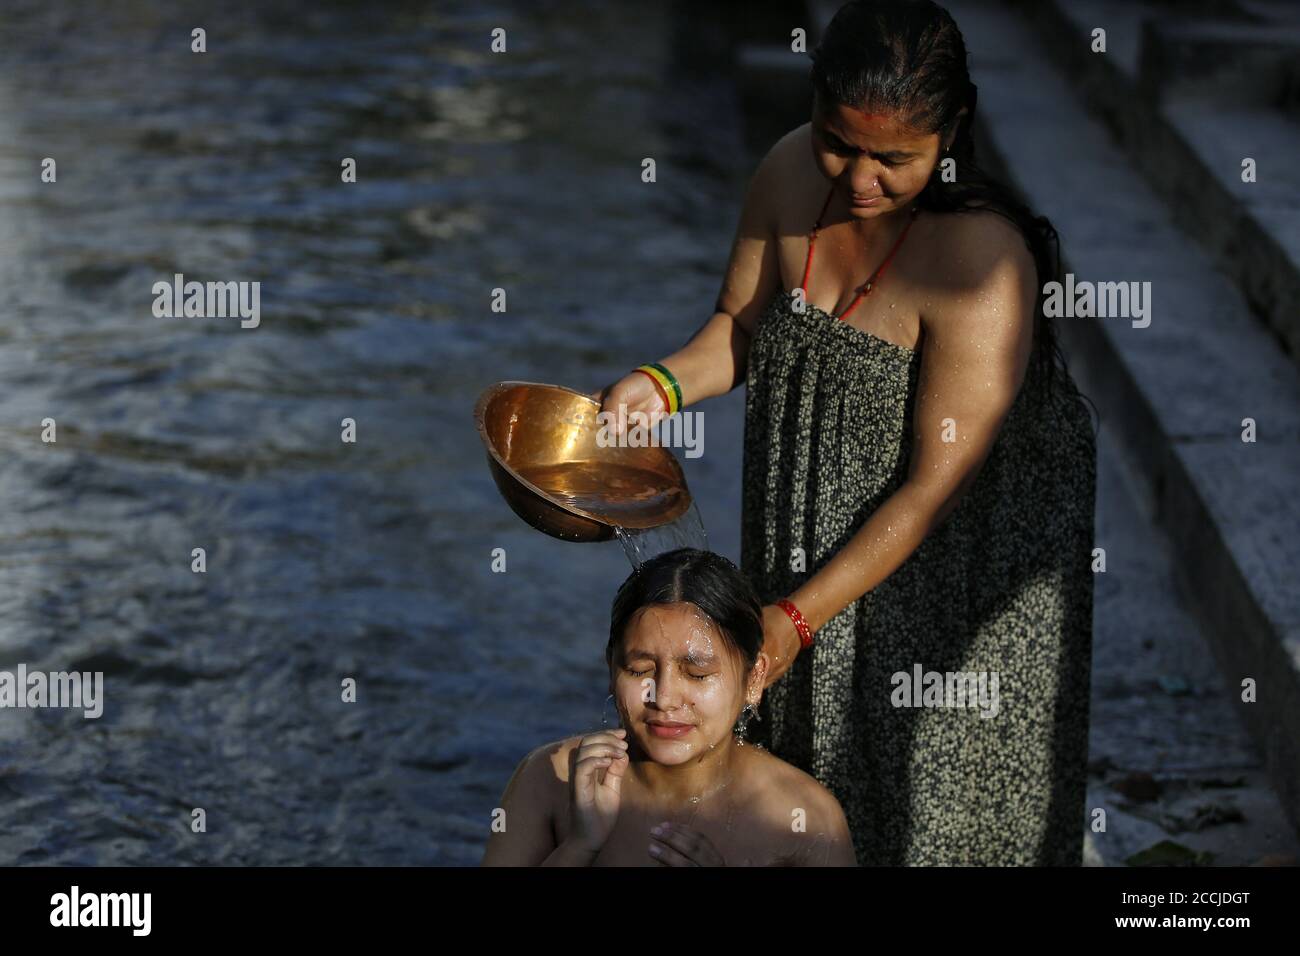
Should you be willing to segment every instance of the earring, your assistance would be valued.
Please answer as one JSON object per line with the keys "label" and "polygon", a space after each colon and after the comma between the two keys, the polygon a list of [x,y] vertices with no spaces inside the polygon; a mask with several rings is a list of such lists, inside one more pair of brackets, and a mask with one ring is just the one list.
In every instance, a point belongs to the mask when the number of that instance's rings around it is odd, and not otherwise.
{"label": "earring", "polygon": [[745,735],[750,721],[758,718],[756,706],[751,702],[746,704],[738,720],[734,733],[743,739]]}

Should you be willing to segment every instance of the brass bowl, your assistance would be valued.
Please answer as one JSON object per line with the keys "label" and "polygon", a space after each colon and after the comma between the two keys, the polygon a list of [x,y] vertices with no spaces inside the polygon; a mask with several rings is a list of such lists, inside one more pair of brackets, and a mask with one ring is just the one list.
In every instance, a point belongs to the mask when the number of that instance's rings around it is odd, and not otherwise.
{"label": "brass bowl", "polygon": [[674,521],[690,507],[691,499],[680,464],[670,451],[660,446],[634,447],[600,447],[597,443],[599,403],[586,394],[559,386],[508,380],[484,390],[475,407],[475,421],[498,489],[515,513],[533,527],[555,537],[571,541],[602,541],[614,538],[615,528],[648,529]]}

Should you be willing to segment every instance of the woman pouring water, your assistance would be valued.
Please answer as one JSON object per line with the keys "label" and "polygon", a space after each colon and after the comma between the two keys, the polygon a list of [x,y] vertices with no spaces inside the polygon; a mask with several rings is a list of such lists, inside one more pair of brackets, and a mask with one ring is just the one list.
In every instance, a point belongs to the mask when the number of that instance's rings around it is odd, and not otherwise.
{"label": "woman pouring water", "polygon": [[774,144],[751,177],[716,310],[685,346],[601,390],[602,409],[670,413],[747,384],[743,462],[742,565],[763,601],[764,651],[773,662],[754,737],[828,787],[845,809],[859,862],[866,865],[1078,865],[1082,855],[1090,680],[1095,441],[1090,415],[1060,356],[1040,292],[1058,273],[1054,230],[976,168],[972,137],[976,100],[961,33],[947,12],[928,0],[877,0],[844,5],[812,55],[812,118]]}

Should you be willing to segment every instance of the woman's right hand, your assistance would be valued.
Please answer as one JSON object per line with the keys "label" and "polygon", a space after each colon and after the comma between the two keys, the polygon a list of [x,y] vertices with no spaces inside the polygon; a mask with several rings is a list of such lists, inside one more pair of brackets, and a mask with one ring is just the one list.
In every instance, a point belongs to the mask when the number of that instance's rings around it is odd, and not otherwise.
{"label": "woman's right hand", "polygon": [[626,415],[636,412],[644,412],[653,422],[653,413],[667,414],[668,409],[660,392],[653,381],[648,375],[638,372],[632,372],[616,382],[595,393],[591,393],[591,397],[601,403],[601,410],[610,412],[617,423],[619,404],[626,405]]}
{"label": "woman's right hand", "polygon": [[768,669],[765,678],[765,686],[769,686],[785,675],[802,649],[798,632],[789,616],[779,605],[764,605],[762,612],[764,640],[763,650],[769,657]]}
{"label": "woman's right hand", "polygon": [[584,736],[579,744],[574,771],[571,780],[570,813],[570,840],[589,853],[598,853],[612,832],[619,812],[622,779],[629,765],[625,728],[603,731]]}

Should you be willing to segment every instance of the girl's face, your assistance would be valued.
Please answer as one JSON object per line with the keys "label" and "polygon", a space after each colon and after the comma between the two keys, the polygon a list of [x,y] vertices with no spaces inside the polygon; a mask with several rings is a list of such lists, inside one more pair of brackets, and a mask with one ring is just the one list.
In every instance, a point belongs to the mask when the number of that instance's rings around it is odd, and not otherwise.
{"label": "girl's face", "polygon": [[822,173],[839,187],[843,201],[853,218],[867,220],[904,208],[923,191],[940,158],[941,149],[949,144],[937,133],[923,133],[903,124],[898,116],[873,114],[840,105],[825,107],[817,96],[811,124],[814,157]]}
{"label": "girl's face", "polygon": [[677,765],[702,756],[730,739],[737,719],[747,703],[758,703],[766,661],[762,654],[747,679],[741,655],[724,640],[716,626],[694,605],[683,602],[670,605],[649,605],[632,617],[611,667],[611,687],[625,728],[643,753],[658,764]]}

